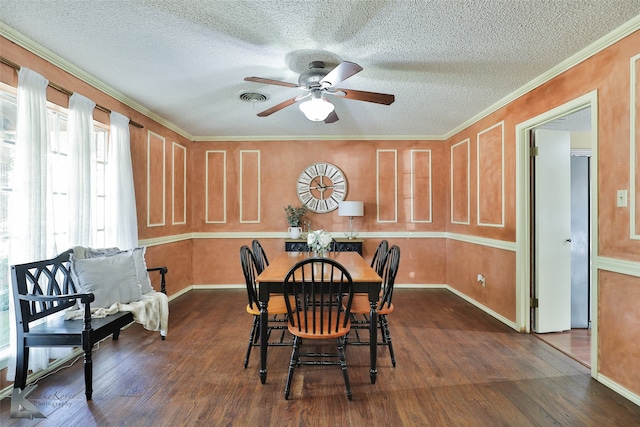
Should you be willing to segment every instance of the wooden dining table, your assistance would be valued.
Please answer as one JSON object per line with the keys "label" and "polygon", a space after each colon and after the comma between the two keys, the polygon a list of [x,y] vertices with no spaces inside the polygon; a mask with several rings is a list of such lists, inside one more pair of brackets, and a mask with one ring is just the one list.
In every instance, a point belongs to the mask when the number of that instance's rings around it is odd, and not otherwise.
{"label": "wooden dining table", "polygon": [[[267,372],[268,308],[270,294],[283,294],[284,279],[291,268],[299,261],[314,256],[307,252],[284,252],[277,255],[256,279],[259,285],[259,299],[261,304],[260,325],[260,369],[259,373],[262,384],[266,382]],[[377,351],[377,307],[382,279],[363,257],[356,252],[330,252],[327,256],[342,264],[349,272],[352,278],[354,292],[361,293],[367,293],[371,304],[370,317],[370,375],[371,383],[375,383],[377,375],[376,363]]]}

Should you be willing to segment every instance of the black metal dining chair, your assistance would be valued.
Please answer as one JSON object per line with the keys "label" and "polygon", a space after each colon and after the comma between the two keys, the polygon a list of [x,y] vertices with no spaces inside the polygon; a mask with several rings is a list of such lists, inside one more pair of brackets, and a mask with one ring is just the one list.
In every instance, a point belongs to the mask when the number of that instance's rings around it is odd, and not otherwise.
{"label": "black metal dining chair", "polygon": [[[260,303],[258,299],[258,289],[256,278],[258,276],[257,265],[254,255],[247,245],[243,245],[240,249],[240,259],[245,279],[248,299],[248,303],[246,307],[246,311],[253,316],[253,320],[244,363],[244,367],[247,367],[252,347],[259,346],[260,312]],[[292,341],[285,341],[284,336],[287,328],[285,324],[287,311],[283,295],[274,295],[270,297],[267,309],[269,314],[268,332],[267,336],[269,340],[272,330],[280,330],[281,334],[277,341],[268,341],[268,346],[290,346]]]}
{"label": "black metal dining chair", "polygon": [[[353,285],[351,276],[344,266],[331,258],[314,257],[300,261],[293,266],[285,277],[284,286],[285,303],[288,315],[288,330],[293,336],[293,349],[290,361],[284,395],[285,399],[289,398],[292,380],[295,368],[301,365],[339,365],[343,373],[348,400],[352,400],[352,395],[347,368],[345,349],[345,338],[350,329],[350,309],[353,298]],[[304,353],[300,350],[304,340],[332,340],[337,339],[337,353]]]}
{"label": "black metal dining chair", "polygon": [[[377,304],[377,309],[379,328],[381,332],[381,341],[378,341],[377,345],[383,345],[388,347],[393,367],[396,367],[396,362],[392,342],[387,315],[394,311],[394,306],[392,300],[395,280],[399,266],[400,258],[400,249],[397,245],[393,245],[387,253],[386,260],[380,273],[382,279],[381,296]],[[367,295],[361,294],[355,294],[351,309],[352,321],[352,327],[356,334],[356,341],[347,340],[349,345],[369,345],[369,341],[361,341],[358,330],[370,328],[370,302]]]}
{"label": "black metal dining chair", "polygon": [[266,254],[258,239],[254,239],[252,242],[252,250],[256,263],[257,270],[258,276],[269,264]]}

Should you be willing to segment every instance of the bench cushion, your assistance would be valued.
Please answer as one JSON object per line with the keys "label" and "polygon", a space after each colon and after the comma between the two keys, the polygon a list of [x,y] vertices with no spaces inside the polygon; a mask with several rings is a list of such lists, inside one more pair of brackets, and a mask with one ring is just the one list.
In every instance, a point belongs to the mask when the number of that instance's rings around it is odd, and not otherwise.
{"label": "bench cushion", "polygon": [[100,308],[108,308],[115,303],[127,303],[140,300],[142,295],[137,276],[135,262],[132,253],[125,252],[109,256],[81,259],[71,258],[71,267],[78,280],[77,284],[81,291],[94,294],[95,300],[90,306]]}

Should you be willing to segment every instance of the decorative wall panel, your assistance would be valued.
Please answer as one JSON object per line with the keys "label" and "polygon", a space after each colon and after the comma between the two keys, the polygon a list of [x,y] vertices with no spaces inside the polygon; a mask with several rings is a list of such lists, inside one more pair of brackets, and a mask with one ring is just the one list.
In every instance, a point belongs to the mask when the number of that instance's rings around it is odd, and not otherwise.
{"label": "decorative wall panel", "polygon": [[462,224],[470,224],[470,167],[470,138],[464,140],[451,146],[450,164],[451,206],[451,223]]}
{"label": "decorative wall panel", "polygon": [[631,58],[631,74],[630,125],[630,148],[631,152],[630,195],[629,199],[631,227],[631,238],[640,240],[640,198],[637,193],[640,191],[640,55]]}
{"label": "decorative wall panel", "polygon": [[432,207],[433,203],[432,190],[432,183],[431,150],[411,150],[411,193],[410,197],[411,203],[411,222],[432,223]]}
{"label": "decorative wall panel", "polygon": [[240,202],[239,219],[240,223],[260,223],[260,196],[261,192],[260,179],[260,150],[240,150]]}
{"label": "decorative wall panel", "polygon": [[222,150],[207,150],[205,158],[205,223],[226,223],[226,151]]}
{"label": "decorative wall panel", "polygon": [[640,340],[628,337],[640,328],[640,313],[638,309],[638,302],[640,298],[640,278],[607,271],[598,271],[598,329],[607,333],[598,333],[599,372],[609,378],[618,378],[621,385],[637,392],[640,384],[640,371],[637,367],[638,363],[637,356],[640,352]]}
{"label": "decorative wall panel", "polygon": [[173,141],[172,148],[172,224],[177,225],[186,224],[186,214],[187,210],[186,197],[186,147],[185,147]]}
{"label": "decorative wall panel", "polygon": [[165,226],[166,187],[165,184],[166,180],[165,175],[166,170],[165,151],[165,137],[148,130],[147,147],[147,227]]}
{"label": "decorative wall panel", "polygon": [[398,176],[397,178],[397,150],[391,150],[379,149],[377,153],[377,222],[384,223],[397,223]]}
{"label": "decorative wall panel", "polygon": [[477,223],[482,226],[503,227],[504,223],[504,123],[501,122],[477,134],[477,154],[476,158],[477,180]]}

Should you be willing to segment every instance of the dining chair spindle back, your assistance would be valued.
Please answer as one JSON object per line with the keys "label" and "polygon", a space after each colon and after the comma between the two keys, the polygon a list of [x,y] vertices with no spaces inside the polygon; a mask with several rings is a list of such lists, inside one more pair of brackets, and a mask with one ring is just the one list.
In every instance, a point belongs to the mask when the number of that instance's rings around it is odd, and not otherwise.
{"label": "dining chair spindle back", "polygon": [[252,251],[254,255],[255,260],[257,269],[258,276],[269,264],[267,256],[259,240],[255,239],[252,242]]}
{"label": "dining chair spindle back", "polygon": [[[247,245],[243,245],[240,249],[240,260],[245,280],[248,299],[248,303],[246,307],[246,311],[253,316],[253,320],[244,363],[244,367],[247,368],[252,347],[259,346],[259,340],[260,310],[261,306],[258,297],[258,288],[256,280],[258,273],[256,260],[252,251]],[[268,306],[269,319],[268,332],[268,338],[272,330],[281,330],[280,338],[276,341],[269,341],[267,345],[272,346],[280,345],[289,346],[293,342],[284,340],[286,316],[287,312],[283,295],[274,295],[270,300]]]}
{"label": "dining chair spindle back", "polygon": [[[345,338],[350,329],[350,310],[353,298],[353,284],[351,276],[345,267],[335,260],[322,257],[313,257],[298,262],[290,269],[285,278],[284,285],[285,302],[288,315],[288,328],[294,339],[292,352],[284,395],[285,399],[289,398],[293,374],[296,367],[300,365],[341,365],[348,399],[353,400],[348,374],[345,351]],[[303,339],[318,340],[337,339],[337,353],[304,353],[300,351]]]}
{"label": "dining chair spindle back", "polygon": [[[381,332],[381,341],[378,341],[377,345],[384,345],[388,347],[393,367],[395,367],[396,363],[388,321],[387,315],[394,311],[394,306],[392,302],[395,281],[399,266],[400,258],[400,249],[397,245],[393,245],[387,253],[385,262],[379,275],[383,278],[380,298],[377,304],[377,308],[379,328]],[[353,328],[356,333],[356,341],[348,341],[348,345],[369,345],[369,342],[361,340],[357,330],[362,329],[369,329],[369,323],[370,303],[366,295],[357,294],[354,298],[351,310],[353,323]]]}
{"label": "dining chair spindle back", "polygon": [[371,262],[371,267],[382,277],[382,270],[384,266],[388,250],[389,245],[387,240],[382,240],[379,244],[375,252]]}

